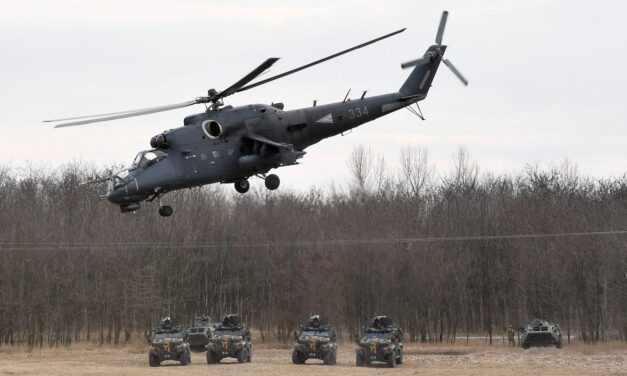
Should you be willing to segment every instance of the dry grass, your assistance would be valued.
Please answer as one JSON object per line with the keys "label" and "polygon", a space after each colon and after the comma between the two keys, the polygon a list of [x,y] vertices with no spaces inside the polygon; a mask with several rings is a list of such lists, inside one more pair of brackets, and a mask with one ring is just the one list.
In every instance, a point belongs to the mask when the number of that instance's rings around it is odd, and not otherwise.
{"label": "dry grass", "polygon": [[383,374],[404,375],[499,375],[507,374],[532,375],[627,375],[627,343],[609,343],[590,346],[574,343],[559,350],[552,347],[525,350],[498,345],[490,346],[479,344],[433,345],[405,344],[405,363],[391,370],[382,364],[364,368],[355,367],[354,344],[347,343],[340,347],[337,366],[332,367],[322,366],[321,361],[312,360],[306,365],[291,365],[290,350],[281,345],[269,344],[254,346],[253,362],[249,364],[237,364],[234,359],[228,359],[217,365],[207,365],[203,353],[192,353],[192,365],[182,367],[174,362],[167,362],[159,368],[150,368],[147,361],[146,344],[137,343],[123,347],[113,347],[84,344],[74,345],[69,348],[34,350],[30,353],[23,348],[0,348],[0,375],[143,375],[247,375],[379,375]]}

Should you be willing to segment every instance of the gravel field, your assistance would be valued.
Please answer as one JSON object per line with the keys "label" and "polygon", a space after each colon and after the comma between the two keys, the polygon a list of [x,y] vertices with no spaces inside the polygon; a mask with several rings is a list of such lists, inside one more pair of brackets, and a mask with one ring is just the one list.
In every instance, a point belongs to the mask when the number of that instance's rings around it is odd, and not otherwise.
{"label": "gravel field", "polygon": [[579,345],[566,345],[560,350],[553,348],[510,349],[501,345],[490,346],[484,345],[405,345],[405,363],[392,369],[383,364],[363,368],[355,366],[354,345],[346,344],[340,347],[337,366],[323,366],[321,361],[311,360],[305,365],[292,365],[290,355],[290,349],[285,347],[262,345],[254,347],[252,363],[239,364],[233,359],[227,359],[216,365],[207,365],[204,353],[193,353],[191,365],[182,366],[174,362],[166,362],[159,368],[149,368],[145,349],[138,346],[120,348],[83,345],[65,349],[49,349],[28,351],[7,347],[0,347],[0,375],[222,375],[383,375],[502,375],[506,374],[529,375],[627,375],[627,344],[613,343],[593,346]]}

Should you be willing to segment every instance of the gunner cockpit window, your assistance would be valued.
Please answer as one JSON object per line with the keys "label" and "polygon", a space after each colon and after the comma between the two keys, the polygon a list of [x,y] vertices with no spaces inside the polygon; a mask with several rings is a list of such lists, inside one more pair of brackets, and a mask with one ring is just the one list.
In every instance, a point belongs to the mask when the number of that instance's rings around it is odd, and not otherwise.
{"label": "gunner cockpit window", "polygon": [[166,158],[168,154],[162,151],[158,150],[150,150],[148,151],[140,152],[136,157],[133,163],[133,167],[138,167],[144,169]]}

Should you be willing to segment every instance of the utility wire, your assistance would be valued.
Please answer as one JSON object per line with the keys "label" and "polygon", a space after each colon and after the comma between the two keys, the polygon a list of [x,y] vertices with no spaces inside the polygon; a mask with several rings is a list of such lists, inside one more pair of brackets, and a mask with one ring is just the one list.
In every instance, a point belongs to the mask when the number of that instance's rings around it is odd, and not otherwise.
{"label": "utility wire", "polygon": [[235,242],[93,242],[30,242],[0,243],[0,251],[30,251],[53,250],[82,250],[86,249],[113,250],[142,249],[196,249],[219,248],[243,248],[296,247],[357,245],[398,244],[445,242],[458,242],[488,240],[521,239],[537,239],[596,236],[627,235],[627,230],[615,230],[611,231],[582,232],[560,233],[499,235],[471,236],[439,237],[399,238],[367,239],[340,239],[318,240],[290,240]]}

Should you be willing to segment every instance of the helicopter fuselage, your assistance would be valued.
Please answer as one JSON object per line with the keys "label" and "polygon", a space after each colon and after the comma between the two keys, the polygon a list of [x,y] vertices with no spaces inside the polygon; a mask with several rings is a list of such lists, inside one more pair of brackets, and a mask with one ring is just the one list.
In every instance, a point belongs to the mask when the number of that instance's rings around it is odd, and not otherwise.
{"label": "helicopter fuselage", "polygon": [[[270,105],[258,104],[235,107],[226,106],[217,111],[211,110],[186,117],[185,126],[163,132],[160,136],[161,143],[153,150],[168,155],[154,163],[143,163],[141,157],[128,171],[129,175],[112,184],[106,197],[112,202],[119,205],[134,204],[170,191],[216,183],[232,183],[257,175],[262,175],[274,168],[295,164],[297,159],[303,156],[306,148],[326,138],[337,135],[423,99],[422,95],[406,96],[399,92],[334,103],[287,111],[281,110],[282,104]],[[130,205],[131,210],[137,205]]]}

